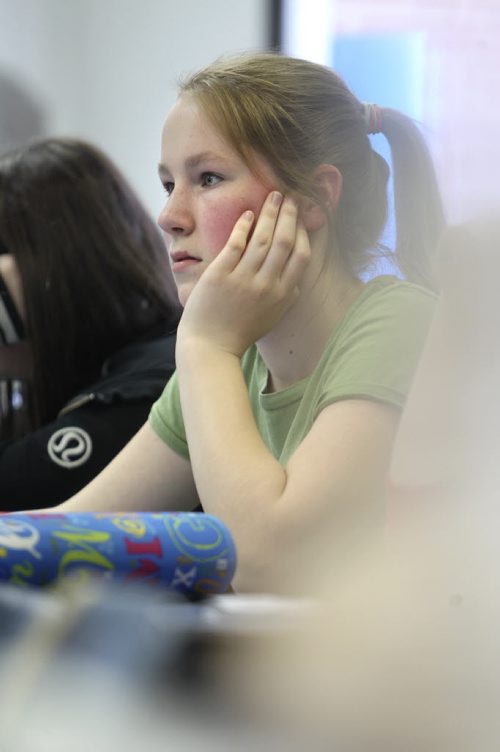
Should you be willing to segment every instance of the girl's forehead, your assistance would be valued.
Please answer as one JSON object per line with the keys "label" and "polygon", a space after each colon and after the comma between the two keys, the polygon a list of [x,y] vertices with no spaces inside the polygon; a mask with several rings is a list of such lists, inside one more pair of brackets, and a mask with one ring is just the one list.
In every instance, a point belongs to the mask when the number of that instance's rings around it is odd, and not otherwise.
{"label": "girl's forehead", "polygon": [[193,162],[201,162],[202,158],[210,158],[236,165],[247,162],[243,156],[227,139],[197,103],[190,97],[180,97],[168,114],[163,127],[161,146],[161,160],[163,164]]}
{"label": "girl's forehead", "polygon": [[235,152],[234,148],[228,141],[214,122],[205,114],[203,110],[192,97],[181,96],[176,102],[167,115],[162,132],[162,147],[166,149],[183,147],[184,149],[197,148],[204,144],[211,149],[225,153]]}
{"label": "girl's forehead", "polygon": [[164,125],[164,131],[174,131],[177,129],[193,131],[223,140],[222,134],[217,126],[208,116],[204,111],[202,106],[191,96],[187,95],[181,95],[176,101],[168,113]]}
{"label": "girl's forehead", "polygon": [[202,156],[210,156],[236,164],[244,165],[256,175],[267,183],[277,184],[277,178],[272,166],[266,158],[250,147],[244,154],[236,148],[192,95],[183,93],[177,100],[168,114],[163,128],[162,139],[162,162],[165,164],[174,159],[195,160]]}

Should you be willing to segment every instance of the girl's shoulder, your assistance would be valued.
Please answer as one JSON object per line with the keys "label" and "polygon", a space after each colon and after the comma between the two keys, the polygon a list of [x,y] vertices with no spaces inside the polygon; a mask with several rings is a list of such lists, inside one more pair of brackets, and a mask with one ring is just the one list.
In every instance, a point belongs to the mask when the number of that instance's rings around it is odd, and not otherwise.
{"label": "girl's shoulder", "polygon": [[364,289],[358,299],[360,301],[369,300],[373,301],[382,300],[391,300],[418,299],[427,301],[431,306],[435,303],[437,296],[435,292],[418,284],[388,274],[374,277],[365,283]]}
{"label": "girl's shoulder", "polygon": [[355,363],[358,356],[362,368],[375,360],[390,363],[401,356],[404,360],[407,354],[421,349],[434,315],[437,298],[436,294],[426,288],[393,276],[383,275],[366,282],[361,292],[348,309],[342,319],[332,332],[324,352],[323,359],[338,366],[339,359],[345,359]]}
{"label": "girl's shoulder", "polygon": [[434,312],[437,296],[434,292],[417,284],[403,280],[395,276],[383,275],[372,279],[366,283],[360,294],[352,304],[343,319],[340,328],[344,328],[361,321],[371,321],[395,319],[402,323],[406,320],[415,318],[423,320],[424,326],[428,323]]}
{"label": "girl's shoulder", "polygon": [[363,289],[332,333],[313,378],[313,385],[320,397],[318,404],[318,411],[331,402],[352,397],[359,397],[381,401],[402,408],[435,311],[436,295],[427,289],[394,277],[385,276],[376,278],[366,283]]}

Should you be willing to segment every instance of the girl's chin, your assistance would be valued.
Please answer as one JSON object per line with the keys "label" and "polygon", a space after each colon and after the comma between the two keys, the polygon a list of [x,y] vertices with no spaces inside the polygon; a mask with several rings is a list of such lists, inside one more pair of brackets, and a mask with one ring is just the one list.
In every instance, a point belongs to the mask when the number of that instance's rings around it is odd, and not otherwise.
{"label": "girl's chin", "polygon": [[177,291],[179,301],[182,307],[184,308],[189,298],[190,294],[192,290],[192,286],[187,286],[181,285]]}

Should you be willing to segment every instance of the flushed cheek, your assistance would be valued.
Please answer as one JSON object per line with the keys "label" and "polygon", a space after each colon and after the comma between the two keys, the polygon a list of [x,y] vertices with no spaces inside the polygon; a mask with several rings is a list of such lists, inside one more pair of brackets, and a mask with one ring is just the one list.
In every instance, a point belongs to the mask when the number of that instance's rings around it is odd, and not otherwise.
{"label": "flushed cheek", "polygon": [[251,209],[257,218],[267,193],[262,196],[252,196],[252,201],[244,198],[229,200],[212,207],[207,207],[203,223],[205,230],[204,234],[206,239],[206,251],[210,253],[215,257],[222,249],[226,243],[233,229],[236,222],[246,210]]}

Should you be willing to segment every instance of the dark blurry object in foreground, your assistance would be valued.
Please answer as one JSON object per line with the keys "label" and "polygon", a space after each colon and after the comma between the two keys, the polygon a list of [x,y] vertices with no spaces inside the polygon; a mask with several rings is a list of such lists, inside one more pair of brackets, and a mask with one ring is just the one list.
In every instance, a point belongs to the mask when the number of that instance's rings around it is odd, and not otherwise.
{"label": "dark blurry object in foreground", "polygon": [[68,582],[51,592],[32,589],[25,591],[0,583],[0,668],[3,680],[0,689],[0,722],[2,729],[1,752],[64,752],[70,747],[75,752],[96,752],[183,749],[193,752],[254,752],[301,752],[305,747],[272,723],[256,722],[252,708],[241,704],[239,695],[231,693],[235,684],[226,681],[226,666],[238,673],[256,653],[258,645],[271,640],[278,648],[285,634],[303,629],[316,614],[311,604],[266,597],[221,595],[193,604],[178,594],[140,584],[125,587],[122,582],[101,580],[88,583]]}

